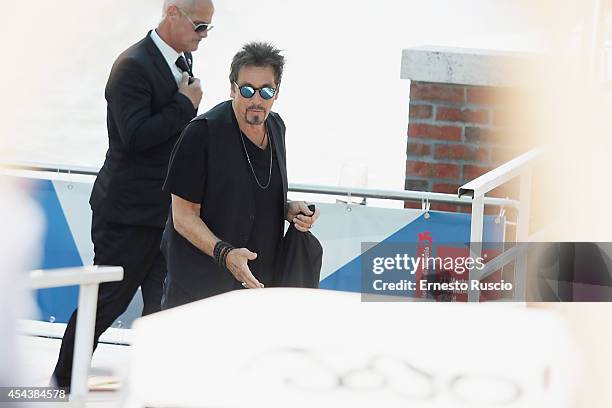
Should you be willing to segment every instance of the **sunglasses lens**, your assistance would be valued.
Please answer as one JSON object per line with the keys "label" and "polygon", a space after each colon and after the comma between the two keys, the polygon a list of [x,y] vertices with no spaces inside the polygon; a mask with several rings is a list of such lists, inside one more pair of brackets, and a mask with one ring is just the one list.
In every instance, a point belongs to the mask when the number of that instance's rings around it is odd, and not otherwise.
{"label": "sunglasses lens", "polygon": [[207,24],[200,24],[196,26],[195,29],[196,32],[201,33],[209,30],[209,25]]}
{"label": "sunglasses lens", "polygon": [[246,98],[250,98],[255,94],[255,90],[252,87],[248,86],[243,86],[239,88],[240,90],[241,95]]}
{"label": "sunglasses lens", "polygon": [[275,93],[275,89],[270,87],[265,87],[260,90],[260,94],[263,99],[268,100],[274,97]]}

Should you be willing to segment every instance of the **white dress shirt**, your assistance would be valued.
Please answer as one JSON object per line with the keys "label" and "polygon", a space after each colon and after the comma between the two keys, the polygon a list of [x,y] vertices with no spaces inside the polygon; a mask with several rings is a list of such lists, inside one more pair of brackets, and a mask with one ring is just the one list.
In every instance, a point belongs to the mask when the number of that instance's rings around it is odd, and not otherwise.
{"label": "white dress shirt", "polygon": [[151,38],[157,47],[160,51],[167,63],[175,79],[178,86],[182,77],[182,72],[176,65],[176,61],[181,54],[184,58],[185,57],[183,53],[178,53],[159,36],[159,35],[154,28],[151,33]]}

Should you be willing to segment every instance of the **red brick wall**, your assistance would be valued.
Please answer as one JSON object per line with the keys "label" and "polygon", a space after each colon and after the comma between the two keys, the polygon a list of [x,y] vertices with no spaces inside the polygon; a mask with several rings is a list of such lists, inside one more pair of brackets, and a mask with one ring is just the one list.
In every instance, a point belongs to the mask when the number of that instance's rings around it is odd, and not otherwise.
{"label": "red brick wall", "polygon": [[[455,194],[461,185],[500,165],[521,153],[521,149],[512,144],[513,119],[517,117],[511,111],[517,102],[518,94],[516,89],[431,83],[411,81],[410,93],[409,122],[408,128],[405,190],[413,190],[451,193]],[[432,204],[432,209],[455,211],[459,208],[468,208],[442,204]],[[511,196],[514,188],[496,192],[498,196]],[[406,207],[420,207],[420,204],[407,202]]]}

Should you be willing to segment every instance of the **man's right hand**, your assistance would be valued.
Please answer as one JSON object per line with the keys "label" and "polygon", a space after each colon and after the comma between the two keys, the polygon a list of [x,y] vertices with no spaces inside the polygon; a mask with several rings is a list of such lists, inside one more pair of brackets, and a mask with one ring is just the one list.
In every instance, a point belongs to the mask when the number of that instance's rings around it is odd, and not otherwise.
{"label": "man's right hand", "polygon": [[179,84],[178,88],[179,92],[183,94],[190,99],[195,109],[197,109],[199,105],[202,98],[203,92],[201,86],[200,80],[197,78],[193,78],[191,85],[189,82],[190,76],[185,72],[183,72],[183,75]]}
{"label": "man's right hand", "polygon": [[257,258],[257,254],[248,250],[247,248],[237,248],[230,251],[226,258],[226,268],[232,273],[236,279],[244,284],[243,286],[253,289],[258,288],[262,288],[265,286],[255,278],[248,266],[248,261],[253,260]]}

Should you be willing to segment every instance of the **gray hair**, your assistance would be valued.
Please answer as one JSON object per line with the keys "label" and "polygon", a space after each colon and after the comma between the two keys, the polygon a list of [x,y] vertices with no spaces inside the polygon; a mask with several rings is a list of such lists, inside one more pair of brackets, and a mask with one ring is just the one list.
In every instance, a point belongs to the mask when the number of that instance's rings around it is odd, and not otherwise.
{"label": "gray hair", "polygon": [[251,42],[244,45],[240,51],[234,56],[231,65],[229,79],[232,84],[237,81],[239,72],[242,67],[251,66],[263,67],[268,66],[272,67],[274,72],[276,85],[280,85],[285,61],[284,56],[280,54],[281,50],[277,49],[271,43],[261,42]]}
{"label": "gray hair", "polygon": [[162,13],[162,17],[165,17],[168,7],[172,6],[173,5],[181,9],[186,12],[188,12],[192,10],[194,2],[194,0],[164,0],[163,5]]}

